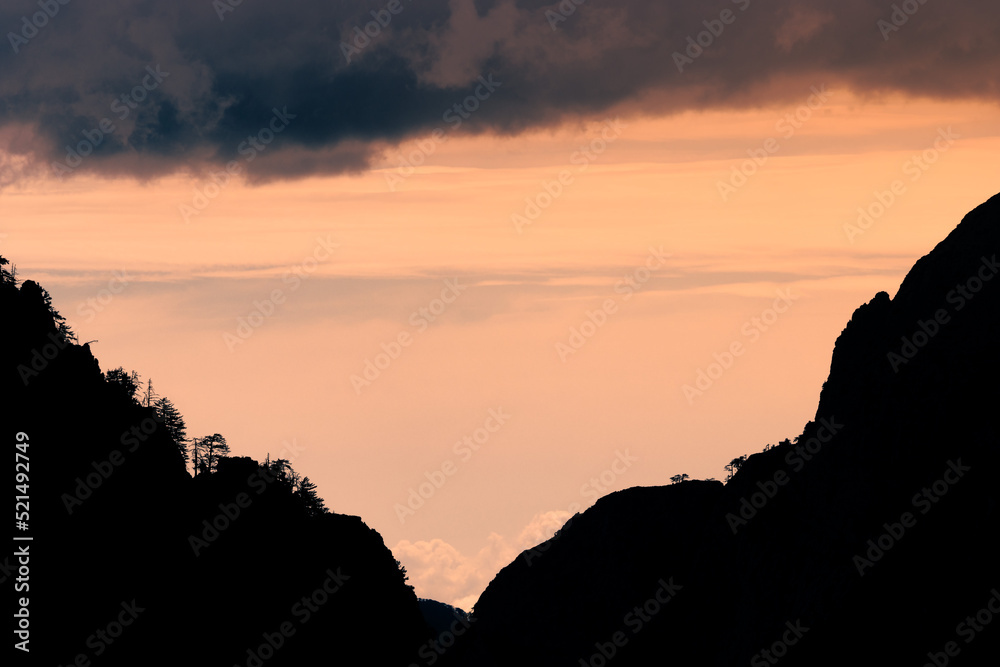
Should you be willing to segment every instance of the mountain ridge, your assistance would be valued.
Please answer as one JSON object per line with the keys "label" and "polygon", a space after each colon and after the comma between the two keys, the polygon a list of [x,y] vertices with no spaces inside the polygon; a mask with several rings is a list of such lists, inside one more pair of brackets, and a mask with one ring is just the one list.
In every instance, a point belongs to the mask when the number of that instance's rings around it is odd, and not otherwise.
{"label": "mountain ridge", "polygon": [[[374,664],[403,665],[416,656],[419,646],[431,636],[405,574],[379,534],[355,516],[311,513],[277,464],[265,465],[246,457],[222,458],[216,471],[190,476],[176,442],[154,409],[143,406],[102,371],[89,346],[72,343],[41,287],[29,280],[18,286],[6,278],[0,288],[0,311],[16,325],[0,327],[0,374],[5,385],[14,389],[0,420],[8,441],[23,440],[30,463],[30,555],[30,578],[24,591],[30,615],[29,657],[39,664],[133,665],[149,660],[151,649],[163,664],[277,665],[310,663],[353,654],[352,646],[361,646]],[[5,587],[15,583],[10,575],[2,577]]]}
{"label": "mountain ridge", "polygon": [[[447,626],[440,605],[420,604],[381,536],[358,517],[310,513],[286,483],[267,479],[275,469],[246,457],[228,457],[213,472],[189,476],[172,435],[155,424],[137,448],[123,451],[127,434],[157,416],[107,379],[89,346],[70,343],[42,288],[31,281],[0,285],[0,310],[18,325],[0,328],[0,374],[15,392],[2,419],[9,441],[19,432],[31,433],[33,518],[46,531],[32,560],[34,641],[44,659],[68,664],[78,656],[100,657],[101,664],[133,664],[154,645],[163,659],[246,665],[334,661],[362,652],[370,664],[489,667],[493,665],[649,665],[664,659],[706,665],[920,664],[961,655],[962,664],[983,664],[1000,653],[1000,627],[972,631],[963,619],[974,618],[999,585],[1000,494],[993,475],[1000,461],[996,428],[1000,283],[995,255],[1000,248],[1000,195],[974,210],[908,272],[894,298],[882,291],[855,310],[837,338],[815,415],[798,436],[749,455],[727,483],[697,479],[665,486],[635,487],[604,496],[543,543],[524,551],[497,574],[474,607],[474,616],[437,651],[433,636]],[[95,629],[131,609],[135,626],[113,642],[96,639]]]}
{"label": "mountain ridge", "polygon": [[[954,230],[907,273],[894,299],[882,291],[856,309],[837,339],[814,417],[797,437],[751,455],[726,485],[701,482],[626,490],[607,496],[570,522],[536,559],[546,581],[525,563],[527,551],[499,573],[473,608],[479,623],[447,659],[446,665],[498,665],[508,662],[543,665],[645,665],[664,657],[703,665],[774,664],[762,653],[777,645],[782,664],[922,664],[954,638],[954,629],[964,613],[976,612],[1000,577],[995,556],[999,498],[990,474],[998,462],[996,433],[989,420],[996,404],[995,382],[1000,356],[992,343],[1000,332],[1000,289],[986,286],[1000,242],[1000,199],[998,195],[970,212]],[[684,587],[642,633],[630,633],[622,609],[590,623],[589,608],[608,604],[582,582],[584,571],[589,579],[611,579],[613,589],[636,605],[649,597],[656,572],[673,575]],[[684,548],[670,544],[666,518],[609,534],[594,527],[629,522],[651,506],[700,518],[683,535]],[[996,655],[996,637],[960,647],[969,661]],[[920,595],[908,582],[922,574],[957,583]],[[985,280],[972,299],[948,304],[948,295],[975,277]],[[890,356],[921,331],[904,364]],[[623,576],[630,570],[643,571],[644,584]],[[949,318],[931,323],[944,307]],[[559,547],[575,543],[575,553]]]}

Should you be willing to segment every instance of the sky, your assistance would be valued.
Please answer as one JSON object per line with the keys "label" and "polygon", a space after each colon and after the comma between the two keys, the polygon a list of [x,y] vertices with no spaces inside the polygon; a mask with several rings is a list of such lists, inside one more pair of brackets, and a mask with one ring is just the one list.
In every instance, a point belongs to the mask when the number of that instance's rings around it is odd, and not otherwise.
{"label": "sky", "polygon": [[0,252],[15,263],[20,278],[38,280],[103,367],[135,369],[184,413],[190,435],[224,434],[235,455],[288,457],[334,511],[362,516],[406,567],[418,594],[469,608],[499,569],[605,494],[630,487],[668,484],[672,475],[724,479],[727,461],[799,433],[814,412],[834,343],[855,309],[883,290],[893,296],[905,273],[973,208],[1000,190],[994,176],[999,147],[997,8],[985,2],[925,3],[739,1],[704,3],[494,1],[228,3],[119,0],[98,5],[8,2],[0,11]]}

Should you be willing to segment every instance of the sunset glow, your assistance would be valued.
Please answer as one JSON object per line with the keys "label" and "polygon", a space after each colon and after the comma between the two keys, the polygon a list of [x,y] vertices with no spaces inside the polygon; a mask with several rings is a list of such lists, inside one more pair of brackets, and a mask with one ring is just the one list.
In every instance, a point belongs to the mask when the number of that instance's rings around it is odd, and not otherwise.
{"label": "sunset glow", "polygon": [[[556,117],[540,107],[545,123],[517,115],[515,82],[503,83],[481,101],[483,114],[513,114],[503,123],[459,126],[443,120],[320,146],[305,146],[294,123],[318,122],[307,108],[250,163],[235,148],[205,144],[187,165],[179,147],[162,160],[129,158],[60,178],[27,158],[22,143],[51,136],[26,120],[0,125],[2,253],[16,264],[19,277],[44,284],[81,342],[88,341],[102,368],[135,369],[184,413],[190,434],[223,433],[237,456],[285,456],[314,481],[331,511],[362,516],[406,567],[418,594],[469,609],[498,570],[605,494],[629,487],[663,485],[676,473],[719,479],[728,460],[799,433],[813,415],[835,341],[856,308],[883,290],[893,295],[910,266],[949,233],[967,211],[997,193],[1000,111],[994,101],[930,86],[895,90],[816,65],[776,77],[720,101],[705,83],[671,90],[637,85],[633,95]],[[476,40],[451,38],[422,83],[454,91],[479,77],[489,54]],[[610,4],[587,3],[570,21],[612,17],[587,56],[540,42],[538,57],[591,60],[623,27]],[[775,51],[823,39],[833,17],[803,12],[785,17]],[[514,2],[500,2],[486,18],[453,1],[454,23],[473,25],[492,41],[519,21]],[[169,95],[183,85],[196,98],[207,84],[174,53],[161,50]],[[160,43],[157,26],[136,20],[131,32]],[[545,22],[509,39],[527,42],[551,30]],[[709,50],[690,65],[693,78],[714,64]],[[664,70],[673,69],[672,45],[661,54]],[[240,174],[224,175],[228,159],[239,160]],[[901,33],[884,42],[890,51],[909,36]],[[224,19],[237,25],[250,2]],[[868,37],[883,43],[872,18]]]}

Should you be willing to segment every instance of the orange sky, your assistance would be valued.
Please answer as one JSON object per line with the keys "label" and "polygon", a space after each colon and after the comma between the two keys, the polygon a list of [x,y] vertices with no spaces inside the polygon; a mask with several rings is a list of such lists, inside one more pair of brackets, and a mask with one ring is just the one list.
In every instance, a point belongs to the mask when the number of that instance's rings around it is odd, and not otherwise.
{"label": "orange sky", "polygon": [[[207,181],[174,176],[150,183],[83,179],[22,183],[0,191],[3,254],[16,262],[20,278],[41,281],[82,341],[90,340],[103,369],[124,365],[151,379],[185,414],[191,436],[222,432],[237,455],[281,455],[283,443],[295,443],[294,468],[315,481],[331,510],[363,516],[407,567],[418,594],[469,607],[501,565],[553,532],[574,508],[587,508],[598,495],[631,486],[665,484],[673,474],[722,478],[726,461],[797,433],[812,416],[836,338],[856,307],[882,289],[893,295],[908,268],[947,234],[968,210],[995,194],[1000,111],[986,104],[890,99],[863,102],[836,88],[813,111],[791,105],[740,112],[689,113],[665,118],[622,117],[617,131],[600,122],[510,138],[424,138],[423,166],[399,179],[397,150],[387,152],[383,168],[357,176],[316,178],[251,187],[233,179],[187,221],[180,210]],[[703,394],[689,400],[682,391],[736,342],[743,351]],[[724,201],[718,186],[746,161],[769,150],[766,160]],[[894,188],[894,201],[860,234],[844,230]],[[443,481],[411,515],[397,509],[427,480]],[[752,318],[768,319],[779,289],[796,299],[765,329]],[[239,320],[259,309],[272,313],[240,339]],[[526,199],[546,204],[528,225],[511,220],[528,214]],[[398,147],[403,154],[421,156],[419,139]],[[362,384],[367,361],[385,366]],[[798,128],[781,120],[799,111]],[[129,282],[119,291],[116,270]],[[573,328],[593,335],[573,339]]]}

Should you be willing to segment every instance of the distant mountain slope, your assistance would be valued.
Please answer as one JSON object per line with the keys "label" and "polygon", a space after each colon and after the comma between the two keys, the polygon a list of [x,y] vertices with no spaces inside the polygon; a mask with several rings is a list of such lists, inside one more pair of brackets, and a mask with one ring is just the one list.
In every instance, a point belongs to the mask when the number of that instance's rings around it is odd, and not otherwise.
{"label": "distant mountain slope", "polygon": [[476,624],[444,658],[450,666],[535,665],[808,665],[1000,665],[1000,487],[997,483],[1000,347],[1000,196],[972,211],[945,240],[912,268],[893,300],[884,292],[858,308],[837,341],[816,415],[795,441],[752,455],[730,483],[690,482],[665,487],[629,489],[604,498],[537,549],[527,551],[500,572],[475,605]]}
{"label": "distant mountain slope", "polygon": [[0,288],[0,378],[4,387],[2,427],[11,460],[17,433],[26,433],[30,460],[30,542],[15,543],[14,549],[29,548],[29,590],[14,595],[18,559],[7,549],[0,577],[6,599],[30,597],[30,657],[14,650],[18,664],[169,665],[337,665],[364,655],[364,664],[406,666],[416,659],[417,648],[430,637],[413,592],[379,534],[351,515],[310,515],[291,487],[268,477],[268,469],[245,457],[221,461],[218,472],[190,477],[176,445],[152,413],[105,379],[89,346],[64,342],[39,286],[29,280],[18,288],[6,281]]}
{"label": "distant mountain slope", "polygon": [[453,627],[458,628],[469,623],[469,614],[462,609],[434,600],[422,598],[418,600],[419,607],[424,618],[433,631],[434,635],[438,636],[442,633],[448,631]]}

